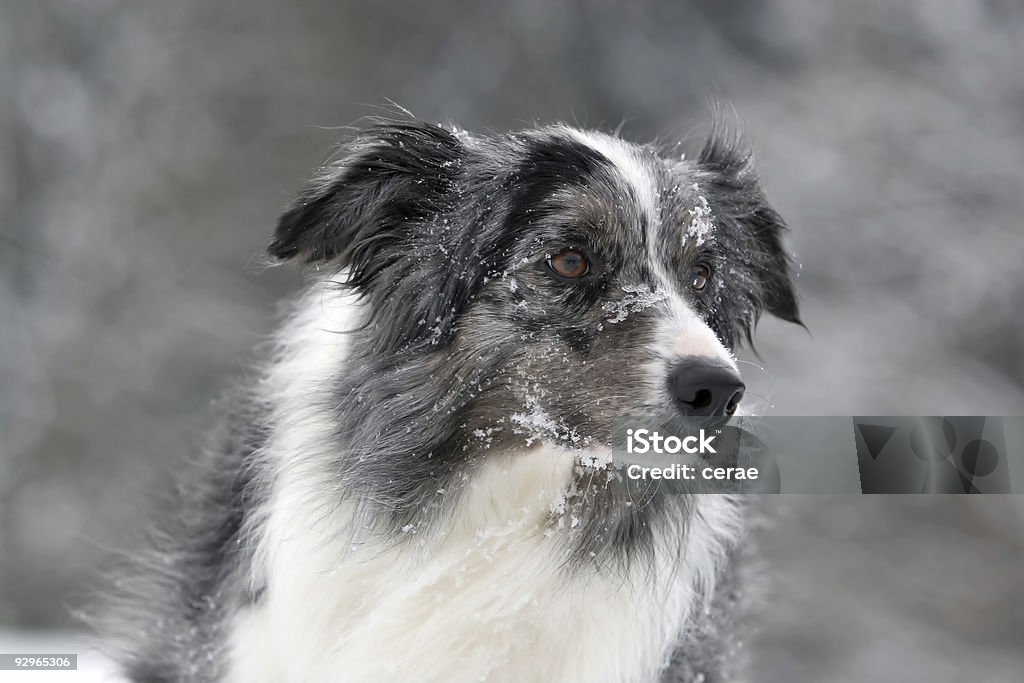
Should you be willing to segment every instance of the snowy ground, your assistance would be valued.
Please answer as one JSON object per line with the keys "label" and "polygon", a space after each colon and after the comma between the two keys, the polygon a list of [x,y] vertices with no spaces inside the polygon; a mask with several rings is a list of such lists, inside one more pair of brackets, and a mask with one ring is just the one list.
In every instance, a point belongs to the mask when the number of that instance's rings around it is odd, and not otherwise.
{"label": "snowy ground", "polygon": [[0,653],[11,654],[78,654],[78,671],[0,671],[0,682],[5,683],[118,683],[123,680],[116,676],[112,665],[85,644],[83,638],[75,634],[62,632],[41,632],[21,631],[17,632],[0,630]]}

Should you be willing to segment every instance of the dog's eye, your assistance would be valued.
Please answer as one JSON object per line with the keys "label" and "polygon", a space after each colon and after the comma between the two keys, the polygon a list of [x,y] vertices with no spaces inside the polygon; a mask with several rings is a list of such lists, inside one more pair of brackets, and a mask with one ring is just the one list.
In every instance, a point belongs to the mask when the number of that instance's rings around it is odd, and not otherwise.
{"label": "dog's eye", "polygon": [[548,259],[547,263],[552,272],[561,277],[571,279],[577,279],[586,275],[590,270],[590,264],[586,256],[581,252],[571,249],[565,249],[556,255]]}
{"label": "dog's eye", "polygon": [[695,291],[702,291],[706,286],[711,274],[711,269],[705,264],[701,263],[694,266],[690,275],[690,286]]}

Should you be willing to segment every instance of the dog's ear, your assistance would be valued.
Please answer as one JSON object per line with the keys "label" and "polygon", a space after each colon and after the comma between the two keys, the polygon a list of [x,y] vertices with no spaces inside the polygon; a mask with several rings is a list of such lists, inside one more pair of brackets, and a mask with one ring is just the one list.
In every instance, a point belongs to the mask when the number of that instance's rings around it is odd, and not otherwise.
{"label": "dog's ear", "polygon": [[708,177],[708,190],[718,218],[735,221],[749,242],[749,247],[740,256],[753,267],[759,286],[758,299],[762,309],[786,321],[802,325],[792,274],[792,261],[783,244],[783,236],[787,229],[785,222],[768,202],[753,167],[751,153],[745,143],[737,136],[719,130],[710,136],[698,157],[698,164]]}
{"label": "dog's ear", "polygon": [[276,259],[308,263],[328,261],[350,269],[349,283],[356,287],[364,287],[372,283],[378,274],[401,257],[414,223],[425,220],[443,210],[451,191],[462,153],[462,145],[452,133],[438,126],[420,122],[380,122],[359,133],[344,147],[340,159],[324,167],[281,217],[268,251]]}
{"label": "dog's ear", "polygon": [[801,325],[799,306],[792,275],[792,259],[785,250],[781,237],[787,228],[780,215],[762,199],[761,205],[748,215],[745,225],[749,228],[763,251],[760,259],[755,260],[760,278],[762,289],[761,294],[764,310],[783,320]]}

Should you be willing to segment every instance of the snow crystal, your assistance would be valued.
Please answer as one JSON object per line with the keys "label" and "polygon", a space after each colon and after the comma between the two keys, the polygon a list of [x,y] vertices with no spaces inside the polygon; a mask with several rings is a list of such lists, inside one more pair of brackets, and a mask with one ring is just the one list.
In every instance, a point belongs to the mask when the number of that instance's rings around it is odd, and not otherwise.
{"label": "snow crystal", "polygon": [[450,129],[454,137],[461,142],[466,143],[471,142],[473,139],[471,134],[467,130],[460,128],[456,126],[451,126]]}
{"label": "snow crystal", "polygon": [[602,309],[612,315],[606,320],[610,323],[616,323],[624,321],[630,313],[637,313],[667,298],[668,294],[664,289],[659,288],[653,291],[645,285],[625,285],[621,288],[627,294],[621,300],[603,303]]}
{"label": "snow crystal", "polygon": [[[683,244],[685,245],[690,237],[696,238],[697,246],[701,246],[707,241],[712,238],[714,226],[713,225],[711,211],[709,204],[705,196],[698,194],[697,199],[697,205],[693,208],[688,210],[691,217],[691,221],[686,233],[683,238]],[[697,185],[694,185],[694,190],[698,189]]]}
{"label": "snow crystal", "polygon": [[499,427],[489,427],[485,429],[478,428],[472,431],[472,435],[477,439],[483,443],[485,448],[490,448],[493,442],[494,438],[492,435],[503,430]]}
{"label": "snow crystal", "polygon": [[581,439],[574,429],[570,429],[564,421],[557,422],[548,415],[539,404],[536,398],[529,395],[526,399],[526,408],[530,411],[526,413],[514,413],[511,417],[512,422],[525,430],[527,436],[526,443],[530,447],[534,442],[548,438],[566,441],[576,445]]}
{"label": "snow crystal", "polygon": [[612,462],[612,451],[605,449],[600,451],[591,451],[581,452],[578,457],[580,464],[587,468],[600,469],[606,469]]}
{"label": "snow crystal", "polygon": [[564,514],[566,510],[567,500],[565,493],[561,493],[552,503],[550,507],[550,512],[554,515],[560,515]]}

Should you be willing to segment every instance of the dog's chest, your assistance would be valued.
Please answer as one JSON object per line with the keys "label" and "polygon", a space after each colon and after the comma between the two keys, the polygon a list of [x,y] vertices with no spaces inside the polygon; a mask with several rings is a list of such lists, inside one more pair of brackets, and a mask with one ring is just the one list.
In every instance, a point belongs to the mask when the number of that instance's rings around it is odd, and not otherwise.
{"label": "dog's chest", "polygon": [[311,514],[298,470],[282,478],[269,514],[263,549],[268,589],[259,604],[245,608],[230,626],[229,681],[512,681],[535,680],[584,681],[653,681],[679,635],[688,612],[714,571],[715,543],[699,546],[685,566],[646,566],[629,573],[571,575],[563,569],[564,549],[548,521],[551,507],[570,483],[571,461],[541,449],[497,459],[475,474],[442,537],[408,527],[408,542],[388,548],[353,537],[345,519]]}

